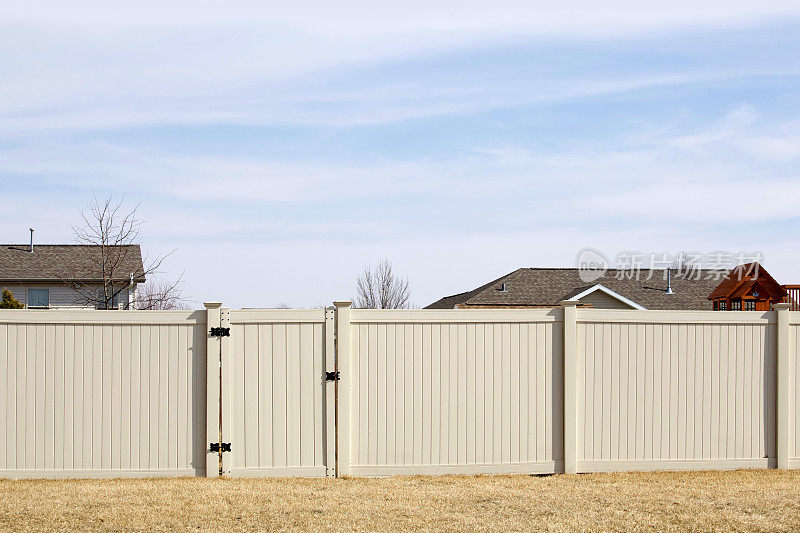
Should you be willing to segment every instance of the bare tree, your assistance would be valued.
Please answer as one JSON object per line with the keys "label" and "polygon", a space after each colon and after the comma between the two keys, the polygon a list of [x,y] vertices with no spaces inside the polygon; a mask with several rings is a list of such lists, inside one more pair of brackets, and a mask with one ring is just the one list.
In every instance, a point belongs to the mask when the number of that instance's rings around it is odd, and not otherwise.
{"label": "bare tree", "polygon": [[393,271],[391,263],[388,259],[382,259],[373,270],[367,267],[357,278],[356,294],[354,306],[358,308],[373,309],[404,309],[409,308],[409,292],[407,279],[396,276]]}
{"label": "bare tree", "polygon": [[135,303],[136,309],[147,310],[168,310],[189,309],[188,301],[183,295],[180,288],[182,282],[182,278],[178,278],[175,282],[164,279],[151,279],[140,285],[136,288]]}
{"label": "bare tree", "polygon": [[[95,196],[87,207],[79,210],[83,223],[72,227],[77,243],[92,246],[92,252],[87,255],[91,267],[96,273],[97,279],[87,280],[85,275],[80,275],[75,271],[66,273],[61,279],[69,284],[79,295],[83,302],[99,309],[113,309],[120,294],[127,293],[145,278],[157,273],[162,263],[171,253],[151,259],[143,258],[143,263],[139,262],[136,247],[139,241],[142,222],[137,215],[138,205],[128,212],[122,211],[123,201],[115,202],[111,195],[100,201]],[[146,308],[157,309],[176,304],[181,298],[178,290],[180,279],[173,284],[162,284],[146,287]]]}

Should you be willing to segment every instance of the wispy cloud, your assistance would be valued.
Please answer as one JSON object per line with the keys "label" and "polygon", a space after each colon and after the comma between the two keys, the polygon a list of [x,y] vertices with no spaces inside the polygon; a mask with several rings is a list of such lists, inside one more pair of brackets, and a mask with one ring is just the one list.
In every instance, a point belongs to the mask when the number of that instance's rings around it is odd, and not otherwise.
{"label": "wispy cloud", "polygon": [[[187,292],[196,298],[223,297],[230,305],[314,304],[350,294],[354,272],[385,255],[409,278],[420,305],[524,265],[571,265],[578,249],[669,251],[705,249],[762,250],[773,274],[791,276],[800,252],[785,244],[800,227],[799,108],[796,55],[800,34],[789,25],[800,13],[797,2],[674,2],[660,6],[626,2],[538,4],[529,2],[408,2],[393,6],[371,3],[286,3],[265,8],[254,3],[157,3],[145,0],[132,6],[85,2],[37,7],[14,3],[0,5],[0,179],[3,189],[0,231],[6,240],[22,240],[31,225],[43,241],[69,241],[76,210],[92,193],[124,195],[131,204],[141,201],[147,248],[153,254],[179,248],[166,267],[173,272],[186,272]],[[744,199],[758,207],[731,213],[724,207]]]}

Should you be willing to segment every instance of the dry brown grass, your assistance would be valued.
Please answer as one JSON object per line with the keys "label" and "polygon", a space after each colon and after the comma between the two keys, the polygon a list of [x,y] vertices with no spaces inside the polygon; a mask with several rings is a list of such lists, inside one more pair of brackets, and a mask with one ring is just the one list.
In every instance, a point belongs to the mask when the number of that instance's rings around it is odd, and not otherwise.
{"label": "dry brown grass", "polygon": [[765,471],[636,473],[549,476],[485,476],[403,477],[380,479],[164,479],[130,480],[0,481],[0,528],[18,530],[107,529],[142,530],[146,529],[373,530],[613,530],[701,530],[774,531],[800,529],[800,471]]}

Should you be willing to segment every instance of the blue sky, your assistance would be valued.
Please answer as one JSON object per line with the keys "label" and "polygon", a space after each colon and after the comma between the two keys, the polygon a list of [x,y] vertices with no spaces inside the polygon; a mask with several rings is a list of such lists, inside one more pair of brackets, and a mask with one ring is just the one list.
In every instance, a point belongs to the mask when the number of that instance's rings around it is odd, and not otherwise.
{"label": "blue sky", "polygon": [[137,3],[136,7],[109,8],[103,3],[36,3],[0,7],[0,178],[4,197],[0,209],[0,241],[23,242],[31,225],[39,242],[70,242],[78,208],[94,194],[123,196],[130,205],[141,202],[145,251],[154,255],[177,249],[164,265],[166,277],[184,273],[185,292],[196,301],[219,299],[234,307],[311,306],[351,296],[358,271],[386,256],[410,281],[413,302],[423,306],[443,295],[467,290],[521,266],[573,266],[581,248],[594,247],[612,258],[617,252],[762,252],[768,270],[784,283],[799,282],[800,160],[800,5],[788,2],[675,2],[656,8],[629,2],[565,2],[544,8],[525,2],[412,2],[398,4],[304,2],[278,8],[253,2]]}

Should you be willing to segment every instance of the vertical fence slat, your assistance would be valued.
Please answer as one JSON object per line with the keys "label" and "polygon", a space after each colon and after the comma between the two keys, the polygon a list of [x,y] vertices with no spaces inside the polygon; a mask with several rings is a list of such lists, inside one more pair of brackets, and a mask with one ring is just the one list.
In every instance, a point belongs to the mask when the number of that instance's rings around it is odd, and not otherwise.
{"label": "vertical fence slat", "polygon": [[274,356],[273,379],[273,418],[274,424],[273,445],[276,466],[288,466],[287,453],[287,385],[287,326],[283,324],[274,328],[273,335]]}
{"label": "vertical fence slat", "polygon": [[[336,398],[337,382],[325,380],[325,394],[324,398],[325,406],[324,414],[325,454],[326,476],[336,476]],[[335,308],[327,307],[325,311],[324,334],[324,372],[336,372],[335,347]]]}
{"label": "vertical fence slat", "polygon": [[[431,332],[432,328],[430,324],[419,325],[419,330],[421,337],[421,352],[419,360],[421,368],[422,377],[422,396],[421,401],[422,405],[421,430],[421,440],[422,454],[420,460],[423,465],[431,465],[432,441],[432,404],[433,400],[432,395],[432,363],[431,344],[432,343]],[[475,401],[475,405],[477,410],[479,392],[476,390]]]}
{"label": "vertical fence slat", "polygon": [[323,336],[324,330],[323,324],[313,324],[312,329],[313,339],[311,349],[312,364],[311,362],[308,387],[311,387],[311,394],[313,398],[312,413],[313,418],[311,439],[313,450],[310,465],[326,465],[323,455],[324,432],[323,427],[325,414],[323,396],[325,388],[324,374],[325,352]]}
{"label": "vertical fence slat", "polygon": [[260,467],[271,467],[275,465],[273,454],[273,444],[274,440],[273,431],[273,412],[272,408],[273,398],[273,326],[269,324],[258,325],[258,343],[260,395],[258,431],[260,448]]}
{"label": "vertical fence slat", "polygon": [[530,417],[526,409],[529,404],[530,391],[529,364],[531,359],[528,349],[528,324],[521,324],[519,327],[519,365],[518,374],[516,378],[519,384],[519,410],[518,414],[519,424],[519,460],[522,462],[529,462],[533,460],[529,451],[529,446],[530,442],[528,436],[529,421]]}
{"label": "vertical fence slat", "polygon": [[396,397],[398,389],[397,387],[398,373],[398,358],[396,352],[396,331],[394,325],[385,325],[386,380],[386,429],[387,433],[386,438],[386,465],[393,465],[399,464],[397,441],[398,436],[397,427],[397,401]]}
{"label": "vertical fence slat", "polygon": [[[249,324],[236,330],[241,333],[243,340],[243,352],[241,356],[232,358],[232,363],[237,365],[237,370],[241,372],[243,397],[240,408],[240,414],[233,414],[241,423],[242,430],[233,434],[242,438],[239,443],[241,450],[239,461],[234,461],[235,466],[254,467],[259,466],[259,409],[268,405],[259,395],[263,388],[259,386],[259,337],[257,325]],[[242,363],[237,363],[238,359]]]}
{"label": "vertical fence slat", "polygon": [[[413,367],[413,396],[414,400],[413,419],[413,453],[412,460],[413,464],[422,464],[422,449],[424,441],[423,430],[423,376],[422,359],[423,355],[422,338],[422,326],[419,324],[414,324],[411,334],[413,339],[412,346],[413,359],[412,363]],[[385,381],[379,381],[380,386],[383,390],[381,397],[385,394]],[[385,435],[385,427],[380,427],[378,431]]]}
{"label": "vertical fence slat", "polygon": [[[431,396],[432,400],[431,411],[431,464],[441,464],[441,416],[442,394],[441,382],[442,380],[441,324],[431,324]],[[392,336],[387,336],[388,350],[391,355],[390,362],[394,360],[394,344]],[[389,417],[388,422],[390,435],[394,435],[394,419]],[[389,403],[393,405],[394,401],[394,390],[391,386],[387,392],[389,396]]]}
{"label": "vertical fence slat", "polygon": [[190,448],[190,443],[187,437],[187,429],[190,425],[188,417],[189,393],[188,389],[189,383],[189,361],[190,353],[188,333],[187,328],[180,325],[177,329],[178,336],[177,349],[177,432],[177,468],[187,468]]}
{"label": "vertical fence slat", "polygon": [[313,324],[301,324],[299,335],[300,345],[299,349],[300,411],[300,453],[299,464],[306,467],[314,465],[315,432],[314,428],[315,390],[321,386],[314,378],[314,361],[315,357],[314,328]]}
{"label": "vertical fence slat", "polygon": [[142,404],[141,385],[142,379],[141,344],[141,327],[137,325],[129,327],[130,349],[130,383],[129,388],[130,394],[129,398],[130,408],[130,468],[134,470],[139,470],[141,463],[140,434],[142,430]]}
{"label": "vertical fence slat", "polygon": [[8,396],[16,393],[15,389],[9,387],[10,376],[8,355],[8,326],[4,324],[0,324],[0,387],[3,387],[0,391],[0,445],[3,449],[0,452],[0,469],[8,469],[9,465],[7,461],[7,452],[9,448],[9,440],[7,437],[8,411]]}
{"label": "vertical fence slat", "polygon": [[6,415],[6,430],[2,437],[5,449],[6,469],[18,469],[18,457],[17,441],[19,434],[17,425],[18,411],[17,401],[22,386],[18,379],[19,374],[22,364],[18,357],[17,344],[17,325],[12,325],[5,326],[6,335],[0,342],[6,345],[7,369],[7,379],[1,383],[7,384],[6,394],[7,400]]}
{"label": "vertical fence slat", "polygon": [[517,463],[520,459],[520,381],[519,377],[520,359],[520,328],[519,324],[511,324],[509,328],[509,384],[510,388],[509,395],[509,439],[510,449],[509,462]]}

